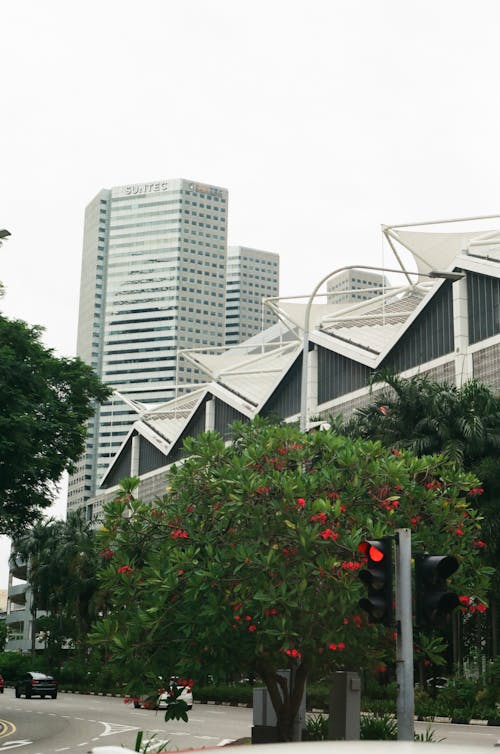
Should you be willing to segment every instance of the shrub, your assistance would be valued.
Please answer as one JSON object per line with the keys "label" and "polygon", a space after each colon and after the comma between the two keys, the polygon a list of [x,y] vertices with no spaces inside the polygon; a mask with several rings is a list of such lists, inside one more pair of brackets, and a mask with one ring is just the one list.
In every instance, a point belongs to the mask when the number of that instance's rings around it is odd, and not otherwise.
{"label": "shrub", "polygon": [[379,716],[372,714],[362,715],[360,722],[360,740],[397,740],[397,722],[395,718],[387,714]]}
{"label": "shrub", "polygon": [[319,714],[308,716],[306,718],[306,733],[305,738],[309,741],[313,741],[328,740],[328,716],[318,713]]}
{"label": "shrub", "polygon": [[208,701],[234,703],[233,704],[241,703],[251,706],[253,702],[253,689],[258,687],[240,685],[228,686],[217,686],[212,685],[204,687],[199,687],[195,686],[194,691],[194,697],[196,701],[204,702]]}
{"label": "shrub", "polygon": [[4,652],[0,654],[0,673],[2,674],[7,685],[13,685],[18,678],[28,671],[36,669],[40,671],[42,667],[38,657],[33,660],[30,655],[23,654],[19,654],[15,652]]}

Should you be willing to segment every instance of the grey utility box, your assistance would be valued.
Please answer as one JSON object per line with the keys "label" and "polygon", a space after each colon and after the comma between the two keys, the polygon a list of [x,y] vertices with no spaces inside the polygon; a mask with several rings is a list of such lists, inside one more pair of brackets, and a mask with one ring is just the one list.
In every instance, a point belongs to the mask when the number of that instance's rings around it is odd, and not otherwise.
{"label": "grey utility box", "polygon": [[359,675],[355,672],[339,671],[334,674],[333,688],[330,696],[328,738],[332,740],[360,740],[360,712],[361,680]]}

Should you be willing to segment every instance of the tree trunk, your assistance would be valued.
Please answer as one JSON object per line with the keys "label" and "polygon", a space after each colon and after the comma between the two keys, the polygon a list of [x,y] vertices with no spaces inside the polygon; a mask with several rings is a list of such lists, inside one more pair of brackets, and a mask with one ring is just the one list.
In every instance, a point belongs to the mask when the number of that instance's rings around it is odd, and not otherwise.
{"label": "tree trunk", "polygon": [[36,651],[36,619],[37,609],[35,604],[33,600],[31,607],[31,614],[32,618],[31,625],[31,657],[35,659]]}
{"label": "tree trunk", "polygon": [[267,667],[258,667],[258,672],[267,687],[276,714],[279,739],[283,742],[300,741],[301,737],[300,723],[297,714],[300,708],[307,677],[307,671],[305,665],[301,664],[290,672],[290,684],[285,677],[280,675],[274,670]]}

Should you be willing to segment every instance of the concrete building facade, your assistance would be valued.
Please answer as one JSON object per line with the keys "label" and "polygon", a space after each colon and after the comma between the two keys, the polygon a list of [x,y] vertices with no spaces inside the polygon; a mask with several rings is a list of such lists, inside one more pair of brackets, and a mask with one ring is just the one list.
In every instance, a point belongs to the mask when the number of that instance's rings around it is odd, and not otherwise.
{"label": "concrete building facade", "polygon": [[263,299],[279,296],[279,254],[241,246],[229,246],[227,258],[226,332],[225,343],[228,347],[238,344],[275,323],[276,318],[268,308],[263,308]]}
{"label": "concrete building facade", "polygon": [[262,299],[279,294],[279,258],[277,254],[239,246],[227,247],[228,193],[226,188],[180,179],[120,186],[101,190],[88,205],[85,212],[77,345],[77,355],[93,367],[99,377],[116,391],[108,403],[100,407],[89,421],[85,453],[68,484],[68,511],[86,506],[88,518],[92,518],[92,503],[88,503],[98,492],[100,482],[138,415],[149,406],[160,405],[206,379],[187,354],[201,350],[220,349],[248,338],[274,322],[276,317],[269,311],[262,317]]}
{"label": "concrete building facade", "polygon": [[113,386],[120,394],[99,409],[89,424],[86,450],[77,471],[69,480],[68,510],[79,508],[96,492],[99,482],[136,418],[139,405],[161,403],[175,396],[174,384],[196,381],[193,366],[178,361],[178,349],[224,346],[228,193],[225,188],[179,179],[122,186],[101,190],[88,206],[85,213],[77,349],[77,355],[93,367],[103,381]]}
{"label": "concrete building facade", "polygon": [[366,300],[370,299],[377,295],[381,295],[390,284],[386,277],[380,273],[374,272],[360,268],[361,269],[350,269],[340,273],[327,282],[327,301],[332,304],[353,303],[357,301]]}

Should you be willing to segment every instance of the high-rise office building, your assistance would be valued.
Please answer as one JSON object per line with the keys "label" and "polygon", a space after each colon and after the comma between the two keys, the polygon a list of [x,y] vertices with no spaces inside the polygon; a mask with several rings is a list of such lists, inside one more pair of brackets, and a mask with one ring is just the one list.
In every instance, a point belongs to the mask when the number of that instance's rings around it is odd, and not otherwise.
{"label": "high-rise office building", "polygon": [[75,474],[69,478],[68,509],[80,507],[95,494],[99,482],[137,416],[135,403],[160,403],[173,397],[175,383],[188,383],[195,378],[192,367],[178,360],[178,349],[223,346],[225,341],[226,258],[227,248],[227,190],[219,187],[177,179],[130,185],[101,190],[88,206],[85,213],[77,349],[77,354],[94,368],[99,377],[122,394],[100,408],[89,423],[86,451]]}
{"label": "high-rise office building", "polygon": [[227,346],[236,345],[275,323],[277,317],[262,305],[262,299],[279,295],[279,254],[240,246],[229,246],[227,256],[226,334],[225,342]]}
{"label": "high-rise office building", "polygon": [[344,270],[327,281],[327,301],[332,304],[355,303],[356,301],[367,300],[383,293],[385,288],[389,287],[390,284],[386,277],[382,274],[361,268],[355,269]]}

